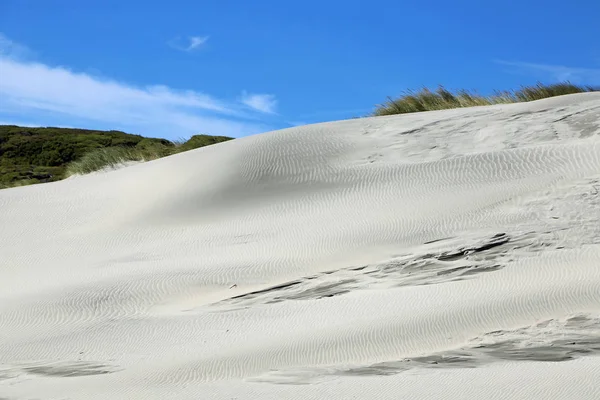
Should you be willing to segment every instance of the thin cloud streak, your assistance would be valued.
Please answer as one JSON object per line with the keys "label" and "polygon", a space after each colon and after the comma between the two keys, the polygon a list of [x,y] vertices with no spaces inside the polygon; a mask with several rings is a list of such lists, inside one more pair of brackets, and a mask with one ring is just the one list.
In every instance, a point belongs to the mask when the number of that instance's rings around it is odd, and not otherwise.
{"label": "thin cloud streak", "polygon": [[168,42],[169,46],[177,50],[186,52],[190,52],[195,51],[203,47],[208,40],[210,36],[192,36],[187,38],[187,40],[183,40],[179,37],[176,38]]}
{"label": "thin cloud streak", "polygon": [[535,76],[542,77],[542,76],[559,81],[570,81],[574,83],[593,84],[600,84],[600,69],[591,68],[573,67],[561,65],[545,64],[515,61],[495,60],[497,64],[505,65],[514,68],[518,71],[531,74]]}
{"label": "thin cloud streak", "polygon": [[188,45],[188,50],[190,51],[195,49],[199,47],[204,44],[208,40],[208,36],[202,37],[199,36],[189,37],[190,43],[189,47]]}

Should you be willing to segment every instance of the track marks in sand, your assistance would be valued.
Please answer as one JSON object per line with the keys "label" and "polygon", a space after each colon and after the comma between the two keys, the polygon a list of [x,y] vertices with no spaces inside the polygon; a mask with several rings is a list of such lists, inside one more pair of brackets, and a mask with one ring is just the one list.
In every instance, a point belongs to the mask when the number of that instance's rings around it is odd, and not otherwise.
{"label": "track marks in sand", "polygon": [[342,295],[359,290],[373,290],[397,287],[439,284],[476,278],[479,274],[498,271],[518,259],[537,256],[546,251],[559,251],[563,249],[573,249],[585,245],[600,243],[600,176],[592,176],[587,178],[569,182],[544,192],[536,192],[499,206],[498,211],[509,216],[515,210],[520,213],[526,210],[527,217],[522,223],[519,231],[503,232],[479,237],[471,235],[431,240],[416,248],[403,249],[404,253],[378,263],[329,271],[280,283],[220,301],[211,306],[217,309],[235,309],[294,300],[313,300]]}
{"label": "track marks in sand", "polygon": [[[377,147],[377,151],[361,160],[366,163],[387,162],[394,163],[398,162],[398,153],[402,153],[402,162],[408,161],[417,163],[456,157],[461,155],[506,149],[515,149],[544,143],[551,144],[568,141],[574,138],[585,138],[600,135],[600,108],[593,102],[584,102],[577,104],[570,104],[560,101],[556,103],[547,102],[512,105],[505,107],[482,107],[480,112],[467,111],[459,109],[436,112],[426,119],[422,116],[406,114],[399,116],[380,117],[374,120],[380,124],[370,129],[374,138],[378,141],[384,139]],[[402,121],[402,129],[398,129],[396,124],[382,124],[387,118],[389,122],[395,119]],[[450,132],[454,140],[447,140]]]}
{"label": "track marks in sand", "polygon": [[0,364],[0,381],[19,377],[22,375],[34,375],[48,377],[74,377],[100,375],[114,373],[120,371],[118,367],[106,364],[86,361],[62,361],[60,362],[40,362],[17,365],[4,365]]}
{"label": "track marks in sand", "polygon": [[465,368],[481,366],[492,362],[505,361],[539,361],[558,362],[571,360],[580,357],[600,354],[600,317],[589,314],[577,314],[564,319],[553,319],[544,321],[532,326],[520,328],[515,330],[501,330],[487,333],[470,341],[468,345],[459,349],[393,362],[375,364],[366,368],[355,368],[346,370],[341,374],[362,375],[385,375],[419,367],[426,368]]}
{"label": "track marks in sand", "polygon": [[397,287],[439,284],[473,278],[482,273],[497,271],[507,265],[513,258],[513,251],[524,251],[533,254],[541,247],[550,246],[531,233],[511,236],[505,233],[498,234],[457,247],[451,247],[458,239],[443,239],[432,242],[445,250],[400,256],[384,262],[357,267],[351,267],[334,271],[330,271],[275,285],[267,288],[239,295],[213,304],[217,309],[226,308],[242,308],[264,304],[271,304],[293,300],[313,300],[341,295],[358,290],[373,290]]}
{"label": "track marks in sand", "polygon": [[471,340],[464,346],[456,349],[393,361],[382,362],[364,366],[334,367],[324,368],[271,371],[261,376],[250,378],[249,381],[267,382],[281,384],[302,384],[315,383],[341,376],[378,376],[393,375],[415,369],[466,368],[478,368],[492,363],[528,361],[545,362],[559,362],[572,360],[580,357],[600,355],[600,315],[586,314],[575,314],[566,318],[546,320],[534,325],[511,330],[501,330],[487,333]]}

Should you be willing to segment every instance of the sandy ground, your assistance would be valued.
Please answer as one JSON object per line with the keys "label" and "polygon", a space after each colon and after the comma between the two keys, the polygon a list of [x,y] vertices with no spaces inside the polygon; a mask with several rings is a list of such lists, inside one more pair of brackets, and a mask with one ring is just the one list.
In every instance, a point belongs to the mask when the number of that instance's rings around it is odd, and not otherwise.
{"label": "sandy ground", "polygon": [[592,92],[529,103],[351,120],[288,129],[240,139],[113,171],[55,183],[0,190],[0,399],[600,399],[600,94]]}

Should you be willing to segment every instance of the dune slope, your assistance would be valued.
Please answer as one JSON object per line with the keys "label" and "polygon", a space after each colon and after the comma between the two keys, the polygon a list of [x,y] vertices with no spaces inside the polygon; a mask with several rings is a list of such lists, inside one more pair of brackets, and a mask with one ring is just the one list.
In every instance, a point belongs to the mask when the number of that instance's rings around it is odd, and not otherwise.
{"label": "dune slope", "polygon": [[600,93],[585,93],[526,103],[343,121],[276,131],[219,144],[114,171],[59,182],[0,191],[0,398],[15,399],[289,398],[432,399],[600,399],[600,140]]}

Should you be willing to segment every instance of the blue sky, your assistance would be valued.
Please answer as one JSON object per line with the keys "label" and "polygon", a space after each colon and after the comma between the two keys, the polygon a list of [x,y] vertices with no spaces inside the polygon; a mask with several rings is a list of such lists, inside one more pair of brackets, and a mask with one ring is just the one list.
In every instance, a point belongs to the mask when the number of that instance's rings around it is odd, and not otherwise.
{"label": "blue sky", "polygon": [[218,0],[192,1],[82,0],[0,0],[0,123],[111,129],[174,139],[200,133],[240,136],[309,123],[349,118],[368,114],[377,104],[408,89],[442,84],[449,88],[468,88],[484,93],[542,81],[549,82],[568,79],[576,83],[600,84],[600,1],[525,0],[518,2],[498,2],[467,0],[394,1],[382,2],[347,0],[342,1]]}

